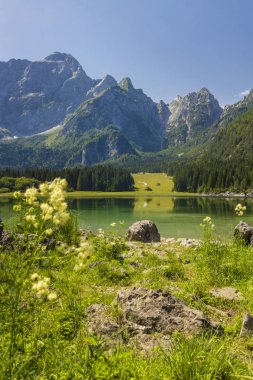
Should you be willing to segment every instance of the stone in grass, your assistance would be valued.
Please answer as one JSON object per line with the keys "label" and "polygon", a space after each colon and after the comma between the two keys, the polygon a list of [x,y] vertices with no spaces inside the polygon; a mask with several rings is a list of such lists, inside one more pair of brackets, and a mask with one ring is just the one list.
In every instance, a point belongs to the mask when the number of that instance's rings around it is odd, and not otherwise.
{"label": "stone in grass", "polygon": [[253,334],[253,318],[251,314],[250,313],[246,313],[243,315],[241,331],[240,334],[240,336],[248,336]]}
{"label": "stone in grass", "polygon": [[176,331],[192,334],[206,330],[220,332],[220,325],[215,322],[209,320],[201,311],[188,307],[183,301],[169,293],[161,290],[150,290],[142,288],[132,288],[134,289],[123,290],[118,293],[117,301],[121,308],[123,313],[123,319],[128,324],[130,333],[132,336],[140,333],[151,334],[156,333],[167,334],[171,334]]}
{"label": "stone in grass", "polygon": [[102,336],[108,336],[112,337],[117,335],[117,331],[118,331],[120,327],[118,323],[112,315],[110,315],[110,310],[109,306],[105,305],[101,303],[102,304],[94,304],[90,306],[86,309],[86,312],[88,319],[86,327],[88,332]]}
{"label": "stone in grass", "polygon": [[7,247],[8,245],[10,249],[10,246],[13,241],[14,240],[12,235],[7,231],[6,230],[2,230],[0,237],[0,243],[1,245]]}
{"label": "stone in grass", "polygon": [[235,238],[240,239],[242,239],[247,245],[252,244],[253,244],[253,227],[249,226],[246,222],[240,221],[240,222],[234,229],[234,234]]}
{"label": "stone in grass", "polygon": [[161,290],[152,290],[141,288],[132,288],[125,290],[121,290],[118,295],[115,305],[118,311],[116,315],[108,305],[100,304],[96,304],[92,305],[86,309],[87,319],[87,331],[100,336],[111,345],[121,339],[129,345],[137,347],[144,351],[150,351],[159,346],[165,348],[170,346],[170,336],[177,331],[187,334],[197,334],[204,331],[209,331],[217,334],[223,331],[220,325],[216,322],[209,320],[201,311],[188,307],[183,301],[169,293]]}
{"label": "stone in grass", "polygon": [[218,298],[222,298],[224,299],[233,301],[234,300],[239,301],[244,299],[243,295],[236,289],[232,287],[225,287],[223,288],[215,288],[210,291],[210,293],[213,297]]}
{"label": "stone in grass", "polygon": [[142,220],[137,222],[136,222],[130,226],[128,230],[127,235],[128,240],[133,241],[139,241],[147,243],[150,242],[160,242],[160,235],[156,226],[152,221],[148,220]]}

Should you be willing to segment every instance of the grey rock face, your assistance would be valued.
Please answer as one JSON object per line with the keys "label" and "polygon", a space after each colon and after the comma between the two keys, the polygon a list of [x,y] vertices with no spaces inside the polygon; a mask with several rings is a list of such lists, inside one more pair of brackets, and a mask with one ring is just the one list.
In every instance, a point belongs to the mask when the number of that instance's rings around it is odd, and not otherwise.
{"label": "grey rock face", "polygon": [[240,223],[235,227],[234,232],[234,236],[241,239],[247,244],[253,244],[253,227],[249,226],[246,222],[240,221]]}
{"label": "grey rock face", "polygon": [[177,145],[186,143],[189,140],[194,138],[197,134],[202,132],[218,120],[222,112],[222,108],[220,107],[218,102],[210,92],[205,88],[203,88],[199,91],[190,93],[184,97],[177,96],[169,105],[170,114],[167,126],[167,139],[169,145]]}
{"label": "grey rock face", "polygon": [[130,226],[127,233],[127,238],[131,241],[141,241],[146,243],[149,242],[160,242],[160,235],[156,226],[152,221],[148,220],[143,220],[135,223]]}
{"label": "grey rock face", "polygon": [[240,334],[240,336],[245,336],[252,335],[253,331],[253,318],[251,314],[249,313],[245,313],[243,316],[242,322],[242,326]]}
{"label": "grey rock face", "polygon": [[26,136],[47,130],[57,125],[62,122],[67,114],[74,111],[86,98],[86,92],[97,83],[87,76],[81,66],[75,58],[68,54],[62,53],[53,53],[42,60],[33,62],[26,60],[18,60],[12,59],[7,62],[0,62],[0,128],[8,130],[12,135],[21,136]]}

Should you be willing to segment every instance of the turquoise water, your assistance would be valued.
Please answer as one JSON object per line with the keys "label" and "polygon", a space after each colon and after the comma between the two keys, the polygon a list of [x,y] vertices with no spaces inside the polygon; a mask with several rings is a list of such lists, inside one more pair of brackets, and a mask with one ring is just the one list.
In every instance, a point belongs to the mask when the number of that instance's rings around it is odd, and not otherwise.
{"label": "turquoise water", "polygon": [[[210,216],[215,224],[217,233],[223,238],[227,238],[232,236],[234,226],[242,219],[253,225],[253,199],[244,200],[191,197],[180,198],[163,196],[163,197],[110,198],[93,198],[71,199],[68,200],[70,210],[76,215],[79,227],[84,228],[88,227],[95,232],[100,228],[106,230],[113,230],[120,233],[125,233],[128,226],[137,221],[143,219],[149,219],[155,222],[161,235],[165,237],[178,237],[201,238],[203,234],[200,224],[205,216]],[[7,227],[9,228],[15,225],[17,215],[12,211],[13,201],[7,198],[0,198],[0,215]],[[247,207],[244,217],[237,217],[234,211],[235,205],[240,202]],[[110,226],[111,223],[117,223],[114,227]],[[118,222],[124,222],[123,225]]]}

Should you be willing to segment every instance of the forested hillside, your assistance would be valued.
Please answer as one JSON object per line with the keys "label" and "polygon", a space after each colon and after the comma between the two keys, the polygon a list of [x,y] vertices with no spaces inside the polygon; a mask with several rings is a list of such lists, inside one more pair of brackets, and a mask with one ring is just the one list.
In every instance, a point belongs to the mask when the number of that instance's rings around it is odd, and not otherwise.
{"label": "forested hillside", "polygon": [[173,166],[173,170],[175,186],[175,190],[180,191],[191,191],[195,192],[210,191],[228,191],[226,190],[247,192],[253,188],[253,110],[251,109],[245,114],[236,118],[232,123],[218,132],[209,143],[206,153],[199,159],[177,164]]}

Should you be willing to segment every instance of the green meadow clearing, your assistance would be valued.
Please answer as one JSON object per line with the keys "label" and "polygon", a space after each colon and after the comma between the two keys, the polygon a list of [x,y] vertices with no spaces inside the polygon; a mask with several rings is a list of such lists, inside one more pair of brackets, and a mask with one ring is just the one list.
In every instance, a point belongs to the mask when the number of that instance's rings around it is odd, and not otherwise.
{"label": "green meadow clearing", "polygon": [[106,192],[84,191],[76,191],[68,193],[68,197],[95,197],[99,196],[108,197],[131,197],[152,195],[153,196],[196,196],[196,194],[175,192],[173,190],[174,185],[173,181],[173,177],[169,176],[164,173],[134,173],[132,175],[134,179],[134,186],[135,190],[131,192]]}

